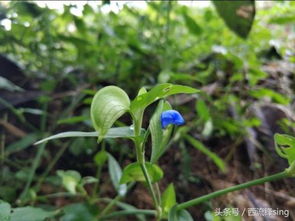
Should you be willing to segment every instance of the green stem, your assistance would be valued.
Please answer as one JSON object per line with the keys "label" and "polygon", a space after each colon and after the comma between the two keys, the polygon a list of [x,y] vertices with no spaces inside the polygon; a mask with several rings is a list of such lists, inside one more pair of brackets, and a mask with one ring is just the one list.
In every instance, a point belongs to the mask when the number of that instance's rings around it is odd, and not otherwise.
{"label": "green stem", "polygon": [[100,220],[107,220],[111,218],[120,216],[129,215],[140,215],[138,214],[147,215],[151,215],[155,216],[156,215],[156,211],[154,210],[147,210],[139,209],[135,209],[133,210],[129,210],[114,212],[110,214],[100,218],[102,219]]}
{"label": "green stem", "polygon": [[117,195],[103,210],[99,215],[99,217],[101,217],[108,213],[112,208],[122,197],[123,196]]}
{"label": "green stem", "polygon": [[35,173],[36,170],[40,163],[42,155],[43,155],[45,149],[46,143],[43,143],[39,148],[36,156],[34,160],[29,174],[28,173],[28,178],[25,186],[24,189],[19,198],[20,199],[20,203],[22,206],[22,201],[27,195],[29,189],[33,180]]}
{"label": "green stem", "polygon": [[134,131],[135,139],[134,141],[136,149],[137,161],[140,165],[142,171],[144,175],[148,188],[153,200],[155,207],[157,210],[157,217],[161,217],[161,210],[155,191],[151,181],[151,179],[148,173],[148,171],[145,164],[145,153],[143,149],[143,139],[145,139],[141,137],[141,130],[142,124],[143,112],[137,114],[138,118],[133,115],[134,123]]}
{"label": "green stem", "polygon": [[148,188],[152,196],[155,207],[158,209],[159,205],[158,202],[154,189],[152,185],[151,180],[146,167],[145,164],[145,162],[140,162],[140,165],[145,178],[146,182],[148,186]]}
{"label": "green stem", "polygon": [[50,162],[44,173],[42,174],[38,181],[36,185],[36,189],[38,192],[40,188],[45,179],[49,173],[56,163],[58,161],[65,151],[67,149],[68,145],[64,144],[61,149],[56,153],[54,157]]}
{"label": "green stem", "polygon": [[197,205],[201,203],[228,193],[231,192],[243,189],[256,185],[263,184],[263,183],[272,181],[284,178],[289,177],[287,170],[285,171],[268,176],[258,179],[250,181],[245,183],[230,187],[220,190],[216,191],[206,195],[196,198],[186,202],[182,203],[177,206],[177,210],[180,210],[185,209],[189,207]]}

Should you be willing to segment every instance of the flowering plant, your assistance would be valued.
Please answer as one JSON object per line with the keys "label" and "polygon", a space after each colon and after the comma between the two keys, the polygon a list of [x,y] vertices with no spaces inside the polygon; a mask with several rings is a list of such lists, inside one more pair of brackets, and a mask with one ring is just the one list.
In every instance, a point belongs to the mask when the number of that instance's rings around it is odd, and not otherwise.
{"label": "flowering plant", "polygon": [[[97,92],[94,97],[91,106],[91,116],[92,122],[95,132],[67,132],[48,137],[36,143],[38,144],[53,139],[66,137],[85,136],[97,137],[98,144],[107,138],[130,138],[134,143],[136,155],[136,161],[126,166],[123,171],[111,176],[114,186],[118,193],[118,197],[112,200],[97,216],[100,220],[126,215],[150,215],[155,216],[157,220],[167,219],[170,221],[182,220],[189,221],[194,220],[186,209],[190,207],[227,193],[278,179],[295,176],[295,138],[287,135],[277,134],[275,137],[276,149],[279,155],[288,159],[290,167],[279,173],[269,176],[251,181],[224,189],[181,203],[176,203],[176,195],[173,184],[170,184],[161,195],[158,185],[158,182],[163,178],[164,173],[157,163],[159,159],[165,152],[168,146],[167,144],[171,136],[174,125],[183,125],[185,122],[179,111],[173,110],[166,97],[180,93],[194,94],[200,92],[193,88],[185,86],[166,83],[158,85],[148,91],[144,88],[141,89],[135,99],[131,101],[126,93],[122,89],[115,86],[104,87]],[[155,210],[145,210],[135,209],[116,212],[109,212],[113,205],[120,199],[125,196],[134,182],[142,182],[146,185],[153,200]],[[145,110],[149,105],[159,100],[156,110],[150,120],[147,128],[143,128],[142,123]],[[117,168],[119,167],[114,158],[103,149],[96,156],[97,163],[102,165],[107,157],[112,168]],[[132,125],[128,127],[112,127],[115,122],[125,113],[129,113],[132,120]],[[151,136],[152,144],[150,159],[148,161],[145,153],[146,143],[148,136]],[[72,182],[68,189],[75,191],[76,187]]]}

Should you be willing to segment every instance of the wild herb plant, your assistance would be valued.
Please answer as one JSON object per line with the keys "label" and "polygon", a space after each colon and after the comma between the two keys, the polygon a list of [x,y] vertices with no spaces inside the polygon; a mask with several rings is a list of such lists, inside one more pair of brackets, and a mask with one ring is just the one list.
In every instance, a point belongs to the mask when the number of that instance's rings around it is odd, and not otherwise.
{"label": "wild herb plant", "polygon": [[[101,144],[104,139],[127,138],[134,142],[134,148],[130,147],[136,154],[136,160],[125,167],[121,173],[111,173],[111,178],[114,186],[118,193],[118,196],[110,201],[108,205],[95,217],[102,220],[118,216],[131,215],[151,215],[156,217],[156,220],[162,220],[177,221],[182,220],[189,221],[193,219],[186,209],[214,198],[228,193],[264,183],[284,178],[295,176],[295,138],[287,135],[280,134],[276,134],[274,138],[277,152],[280,156],[288,160],[289,167],[283,171],[275,174],[227,188],[219,190],[186,202],[178,203],[176,199],[176,193],[172,182],[163,193],[160,192],[158,184],[164,175],[164,171],[158,166],[157,162],[167,149],[167,145],[171,137],[174,125],[183,125],[185,122],[180,113],[172,108],[166,98],[172,95],[181,93],[192,94],[197,93],[200,91],[190,87],[166,83],[155,86],[149,91],[142,87],[134,100],[130,101],[129,97],[121,88],[114,86],[108,86],[101,89],[95,94],[91,106],[91,119],[96,132],[67,132],[48,137],[36,143],[39,144],[52,139],[81,136],[93,136],[97,137],[97,142]],[[127,195],[129,190],[135,182],[142,182],[147,188],[153,200],[154,210],[149,210],[131,209],[114,212],[111,209],[121,198]],[[79,175],[71,171],[60,171],[59,174],[63,178],[63,182],[68,191],[74,193],[79,192],[87,195],[81,184]],[[96,156],[97,163],[102,165],[108,159],[109,163],[110,171],[120,167],[115,159],[103,149]],[[146,128],[143,127],[143,118],[146,108],[154,102],[158,102],[157,107]],[[125,127],[111,127],[124,113],[128,113],[132,120],[132,125]],[[151,154],[149,159],[145,153],[147,141],[149,136],[151,136]]]}

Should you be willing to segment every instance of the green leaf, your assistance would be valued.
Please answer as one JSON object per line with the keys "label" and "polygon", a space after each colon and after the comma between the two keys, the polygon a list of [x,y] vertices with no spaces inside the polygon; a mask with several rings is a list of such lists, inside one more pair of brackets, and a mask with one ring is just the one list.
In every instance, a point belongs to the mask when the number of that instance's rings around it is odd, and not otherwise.
{"label": "green leaf", "polygon": [[17,141],[13,143],[6,147],[6,151],[5,151],[7,155],[10,154],[20,151],[28,147],[33,144],[37,139],[38,138],[37,134],[33,133],[29,134]]}
{"label": "green leaf", "polygon": [[189,31],[193,34],[197,36],[199,36],[203,31],[199,24],[197,24],[195,20],[189,15],[185,12],[184,11],[183,15],[186,25]]}
{"label": "green leaf", "polygon": [[208,156],[209,158],[213,160],[213,161],[216,165],[222,172],[226,172],[227,170],[225,162],[217,155],[213,152],[211,151],[205,146],[200,142],[189,135],[184,135],[184,138],[194,147],[200,151],[204,154]]}
{"label": "green leaf", "polygon": [[138,97],[139,96],[143,94],[148,92],[147,91],[145,87],[144,87],[140,88],[140,89],[138,93]]}
{"label": "green leaf", "polygon": [[96,165],[101,166],[105,165],[104,164],[108,159],[108,152],[104,150],[100,150],[102,151],[97,152],[95,156],[94,155],[94,160],[96,164]]}
{"label": "green leaf", "polygon": [[87,177],[83,177],[80,183],[80,186],[83,186],[87,184],[96,183],[98,182],[98,179],[94,177],[90,176],[85,176]]}
{"label": "green leaf", "polygon": [[76,194],[76,188],[80,182],[81,180],[81,176],[77,171],[71,170],[64,171],[62,170],[58,170],[57,173],[58,176],[62,178],[62,183],[66,190],[73,194]]}
{"label": "green leaf", "polygon": [[172,109],[171,108],[170,104],[166,101],[161,100],[158,105],[157,108],[150,121],[149,128],[149,129],[151,133],[152,144],[151,163],[155,163],[165,151],[167,146],[168,141],[170,137],[173,127],[171,126],[167,127],[164,131],[162,128],[160,118],[162,112],[168,110]]}
{"label": "green leaf", "polygon": [[290,102],[290,98],[287,97],[270,89],[265,88],[261,88],[259,89],[250,91],[250,95],[256,98],[268,97],[272,99],[273,101],[284,105],[288,105]]}
{"label": "green leaf", "polygon": [[[98,137],[98,132],[90,132],[72,131],[67,131],[69,132],[65,132],[54,135],[43,139],[35,143],[34,145],[37,145],[50,140],[63,138],[72,137]],[[130,127],[119,127],[115,128],[110,128],[107,132],[107,134],[103,137],[108,138],[119,138],[123,137],[127,138],[131,138],[134,136],[134,132],[132,128]]]}
{"label": "green leaf", "polygon": [[202,99],[198,100],[196,104],[196,108],[198,116],[198,118],[199,116],[202,120],[207,121],[211,118],[209,109],[208,108],[205,102],[203,101],[205,100],[200,100]]}
{"label": "green leaf", "polygon": [[11,207],[9,203],[5,202],[0,200],[0,220],[3,221],[10,221],[10,219]]}
{"label": "green leaf", "polygon": [[16,208],[12,210],[11,217],[10,221],[43,221],[48,218],[53,217],[55,216],[55,212],[50,211],[46,211],[40,208],[36,208],[28,206],[29,207],[24,207]]}
{"label": "green leaf", "polygon": [[283,134],[275,134],[274,137],[275,143],[275,147],[276,151],[278,154],[280,156],[287,159],[290,166],[291,166],[292,163],[295,162],[295,137],[289,135]]}
{"label": "green leaf", "polygon": [[40,208],[36,208],[28,206],[28,207],[11,208],[10,204],[6,202],[0,200],[0,220],[3,221],[42,221],[48,218],[54,217],[56,213],[53,211],[46,211]]}
{"label": "green leaf", "polygon": [[220,16],[224,21],[227,26],[239,36],[245,39],[248,35],[251,29],[254,20],[255,14],[255,2],[254,0],[232,1],[228,1],[212,0],[218,13]]}
{"label": "green leaf", "polygon": [[[135,162],[137,163],[132,163],[127,166],[124,168],[122,177],[120,181],[120,183],[126,183],[136,181],[143,182],[145,181],[145,177],[142,171],[140,164],[140,163]],[[163,172],[161,169],[161,168],[154,164],[146,162],[145,165],[147,169],[149,175],[151,179],[151,182],[154,183],[160,180],[163,176]]]}
{"label": "green leaf", "polygon": [[176,196],[174,186],[171,182],[167,188],[162,195],[161,200],[161,207],[165,217],[167,217],[168,213],[172,207],[176,204]]}
{"label": "green leaf", "polygon": [[5,78],[0,76],[0,90],[4,89],[5,90],[12,92],[16,91],[20,92],[24,91],[23,89],[16,85],[12,82]]}
{"label": "green leaf", "polygon": [[96,209],[94,209],[87,204],[83,203],[77,203],[73,204],[70,204],[63,208],[64,212],[65,216],[64,214],[61,218],[61,221],[91,221],[96,219],[96,213],[97,213]]}
{"label": "green leaf", "polygon": [[131,102],[130,108],[131,112],[135,115],[139,112],[143,111],[145,108],[154,102],[162,98],[164,98],[168,96],[181,93],[185,93],[190,94],[199,92],[200,91],[191,87],[179,85],[176,85],[168,83],[163,83],[165,84],[160,84],[154,87],[149,91],[138,96]]}
{"label": "green leaf", "polygon": [[124,196],[127,192],[127,185],[125,184],[120,183],[120,179],[122,178],[122,170],[120,166],[114,157],[112,157],[109,153],[108,156],[108,164],[109,172],[113,185],[115,188],[117,192],[120,196]]}
{"label": "green leaf", "polygon": [[58,120],[57,124],[74,124],[82,122],[86,120],[88,120],[88,118],[87,117],[82,115],[83,116],[76,116],[68,118],[66,118]]}
{"label": "green leaf", "polygon": [[177,210],[177,205],[176,205],[169,211],[168,220],[169,221],[193,221],[193,219],[191,215],[190,215],[188,211],[184,210]]}
{"label": "green leaf", "polygon": [[114,86],[108,86],[99,90],[95,95],[91,104],[91,117],[93,125],[95,129],[99,134],[99,141],[104,138],[108,131],[116,120],[129,110],[130,102],[128,95],[123,90],[118,87]]}

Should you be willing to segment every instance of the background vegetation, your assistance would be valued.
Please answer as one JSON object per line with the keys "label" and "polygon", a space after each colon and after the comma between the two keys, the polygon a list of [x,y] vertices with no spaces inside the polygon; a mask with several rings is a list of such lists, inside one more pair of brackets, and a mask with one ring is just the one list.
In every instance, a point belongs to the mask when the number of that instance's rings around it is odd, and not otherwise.
{"label": "background vegetation", "polygon": [[[60,209],[59,220],[90,220],[116,193],[109,174],[116,173],[112,164],[102,164],[95,154],[103,148],[107,150],[122,167],[134,159],[135,155],[128,142],[121,140],[109,140],[97,146],[95,138],[64,139],[50,142],[45,145],[33,146],[34,142],[51,134],[69,130],[92,131],[89,110],[92,97],[97,90],[108,85],[116,85],[122,88],[133,98],[142,86],[149,88],[156,84],[168,82],[187,85],[203,90],[198,96],[181,95],[173,97],[170,101],[175,109],[183,113],[187,125],[178,129],[169,149],[159,163],[166,175],[160,183],[160,188],[164,190],[171,181],[175,184],[179,202],[225,187],[278,171],[286,167],[286,162],[275,155],[272,136],[277,132],[294,135],[295,46],[295,5],[292,1],[258,2],[254,19],[254,11],[241,11],[240,16],[249,19],[246,24],[241,23],[224,5],[216,4],[217,10],[208,2],[208,6],[200,7],[197,2],[186,5],[174,1],[152,2],[142,2],[142,8],[126,4],[117,12],[109,11],[110,4],[106,1],[96,6],[85,4],[80,12],[75,5],[61,5],[62,11],[39,6],[32,2],[0,2],[0,128],[1,132],[0,183],[0,198],[14,207],[34,206],[49,209]],[[241,208],[260,207],[290,209],[290,220],[295,220],[295,185],[281,181],[231,194],[191,209],[191,213],[196,220],[213,220],[212,213],[217,208]],[[137,184],[131,188],[124,202],[125,207],[151,208],[152,202],[143,185]],[[75,170],[83,179],[83,188],[87,195],[69,191],[66,180],[68,170]],[[122,117],[117,125],[129,125],[128,120]],[[153,107],[146,114],[151,116]],[[94,203],[93,198],[102,199]],[[224,17],[224,12],[232,16]]]}

